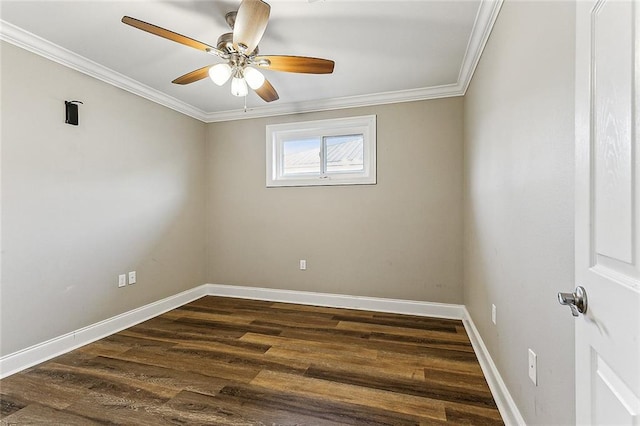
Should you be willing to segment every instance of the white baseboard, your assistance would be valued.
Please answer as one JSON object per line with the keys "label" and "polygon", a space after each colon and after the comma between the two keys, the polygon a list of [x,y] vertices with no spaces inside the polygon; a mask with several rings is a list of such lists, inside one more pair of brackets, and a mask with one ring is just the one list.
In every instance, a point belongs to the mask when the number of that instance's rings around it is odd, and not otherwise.
{"label": "white baseboard", "polygon": [[502,416],[506,426],[526,425],[524,420],[508,390],[508,389],[502,378],[469,313],[465,307],[463,307],[463,323],[470,339],[484,375],[486,379],[495,401]]}
{"label": "white baseboard", "polygon": [[88,326],[35,345],[0,358],[0,378],[3,378],[100,339],[147,320],[197,299],[207,295],[207,285],[197,287],[149,304]]}
{"label": "white baseboard", "polygon": [[264,288],[215,284],[208,284],[208,295],[280,302],[319,306],[373,311],[454,319],[464,319],[464,305],[393,299],[323,293]]}
{"label": "white baseboard", "polygon": [[207,295],[332,307],[456,319],[462,320],[499,410],[506,425],[526,425],[466,308],[462,305],[357,296],[299,291],[214,284],[205,284],[172,296],[49,340],[0,358],[0,378],[3,378],[147,320]]}

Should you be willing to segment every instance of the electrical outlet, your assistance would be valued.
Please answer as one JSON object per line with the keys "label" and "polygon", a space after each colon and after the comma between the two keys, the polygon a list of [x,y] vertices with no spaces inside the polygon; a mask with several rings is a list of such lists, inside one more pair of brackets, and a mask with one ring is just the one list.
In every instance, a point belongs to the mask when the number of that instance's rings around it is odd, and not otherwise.
{"label": "electrical outlet", "polygon": [[301,270],[305,270],[307,269],[307,265],[306,260],[302,259],[299,262],[299,269]]}
{"label": "electrical outlet", "polygon": [[137,283],[136,282],[136,271],[132,271],[128,273],[129,285]]}
{"label": "electrical outlet", "polygon": [[494,325],[498,324],[497,323],[497,309],[495,304],[492,304],[491,317],[491,319]]}
{"label": "electrical outlet", "polygon": [[122,287],[126,286],[127,280],[126,274],[120,274],[118,277],[118,287]]}
{"label": "electrical outlet", "polygon": [[528,366],[529,377],[533,383],[537,386],[537,356],[530,348],[528,351]]}

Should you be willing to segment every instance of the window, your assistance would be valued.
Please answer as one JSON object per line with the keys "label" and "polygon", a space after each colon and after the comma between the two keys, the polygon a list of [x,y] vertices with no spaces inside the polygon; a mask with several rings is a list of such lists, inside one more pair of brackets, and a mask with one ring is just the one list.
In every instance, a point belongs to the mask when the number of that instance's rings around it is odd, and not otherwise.
{"label": "window", "polygon": [[366,184],[376,184],[376,115],[368,116],[274,125],[268,125],[266,129],[267,145],[267,187]]}

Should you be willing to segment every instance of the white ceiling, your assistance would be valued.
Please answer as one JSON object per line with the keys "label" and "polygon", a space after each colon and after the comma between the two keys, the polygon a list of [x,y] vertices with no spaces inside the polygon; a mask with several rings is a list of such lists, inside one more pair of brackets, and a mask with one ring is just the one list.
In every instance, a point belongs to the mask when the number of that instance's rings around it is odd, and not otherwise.
{"label": "white ceiling", "polygon": [[263,71],[281,96],[278,101],[266,105],[253,91],[246,99],[248,111],[243,111],[244,99],[231,96],[228,83],[220,88],[207,79],[185,86],[171,84],[171,80],[188,72],[222,60],[205,53],[144,32],[121,23],[122,16],[127,15],[177,32],[214,46],[219,35],[230,30],[224,19],[225,13],[237,9],[240,1],[164,0],[110,1],[0,0],[1,38],[204,121],[216,121],[315,110],[459,95],[465,90],[501,4],[500,0],[396,1],[288,0],[270,0],[271,12],[269,23],[260,45],[260,53],[310,56],[331,59],[337,64],[332,75],[311,75]]}

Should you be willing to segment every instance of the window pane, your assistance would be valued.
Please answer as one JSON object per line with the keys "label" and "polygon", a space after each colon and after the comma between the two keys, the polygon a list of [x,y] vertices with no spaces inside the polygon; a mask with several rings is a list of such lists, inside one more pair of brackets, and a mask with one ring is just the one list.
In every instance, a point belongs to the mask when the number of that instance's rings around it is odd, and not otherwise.
{"label": "window pane", "polygon": [[327,154],[326,153],[327,162],[326,167],[327,173],[352,172],[360,172],[364,170],[364,163],[363,159],[364,153],[364,139],[362,134],[356,135],[334,136],[325,138]]}
{"label": "window pane", "polygon": [[308,139],[292,140],[283,142],[283,168],[282,172],[284,176],[290,175],[311,174],[320,175],[320,158],[321,138],[312,138]]}

